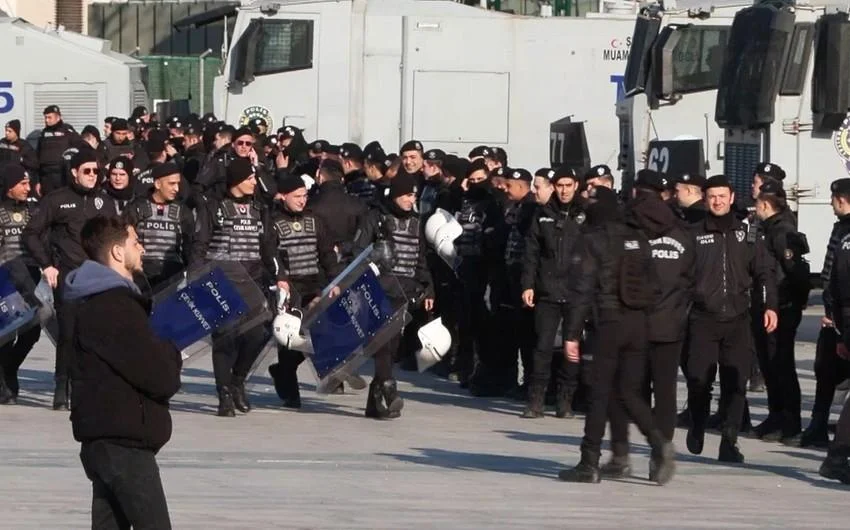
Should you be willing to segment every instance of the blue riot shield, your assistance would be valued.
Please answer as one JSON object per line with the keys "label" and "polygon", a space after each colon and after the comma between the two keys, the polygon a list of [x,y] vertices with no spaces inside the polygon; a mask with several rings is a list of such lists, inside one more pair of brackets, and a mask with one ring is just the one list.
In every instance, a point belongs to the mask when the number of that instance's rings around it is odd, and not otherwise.
{"label": "blue riot shield", "polygon": [[16,338],[17,334],[38,323],[39,308],[41,304],[35,296],[35,285],[26,266],[21,259],[13,259],[0,265],[0,346]]}
{"label": "blue riot shield", "polygon": [[177,278],[173,284],[161,289],[155,297],[150,323],[157,335],[173,342],[181,351],[185,362],[211,351],[213,334],[217,337],[234,334],[258,325],[270,318],[266,297],[260,288],[240,265],[233,262],[212,262],[203,268],[191,271],[185,279]]}

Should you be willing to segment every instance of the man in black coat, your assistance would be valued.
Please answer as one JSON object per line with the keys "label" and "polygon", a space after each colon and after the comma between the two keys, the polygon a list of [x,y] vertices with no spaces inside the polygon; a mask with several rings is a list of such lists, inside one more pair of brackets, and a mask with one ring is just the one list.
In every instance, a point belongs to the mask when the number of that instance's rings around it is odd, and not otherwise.
{"label": "man in black coat", "polygon": [[341,262],[348,262],[353,258],[352,249],[352,242],[357,231],[358,226],[368,209],[364,201],[348,194],[343,181],[343,169],[339,162],[328,160],[323,160],[317,173],[318,192],[309,202],[308,207],[327,229],[327,235],[332,241]]}
{"label": "man in black coat", "polygon": [[143,298],[133,280],[133,274],[142,272],[143,249],[131,225],[116,218],[97,217],[87,222],[82,230],[82,245],[90,259],[67,276],[66,300],[81,307],[74,328],[74,408],[71,416],[74,438],[82,444],[80,456],[86,475],[93,482],[92,528],[171,528],[167,505],[155,456],[171,437],[172,427],[168,401],[180,389],[181,354],[173,344],[155,336],[149,324],[150,300]]}

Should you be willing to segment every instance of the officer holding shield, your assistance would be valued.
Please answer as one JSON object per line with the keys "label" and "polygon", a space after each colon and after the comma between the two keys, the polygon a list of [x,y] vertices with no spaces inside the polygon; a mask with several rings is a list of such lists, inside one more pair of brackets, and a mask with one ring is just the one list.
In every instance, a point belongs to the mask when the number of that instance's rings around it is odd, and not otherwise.
{"label": "officer holding shield", "polygon": [[[321,219],[312,214],[306,207],[308,193],[303,179],[296,175],[289,175],[279,181],[276,208],[273,214],[273,229],[277,238],[278,260],[279,267],[276,273],[277,287],[287,293],[291,306],[306,307],[320,292],[327,282],[341,272],[343,266],[337,259],[333,241],[329,236]],[[304,359],[302,352],[289,349],[281,345],[278,349],[278,363],[270,366],[269,371],[275,383],[275,388],[285,408],[300,408],[301,403],[297,377],[297,368]]]}
{"label": "officer holding shield", "polygon": [[[195,237],[190,263],[193,268],[208,261],[235,262],[243,267],[254,282],[261,286],[268,285],[267,280],[274,275],[278,269],[276,254],[276,242],[268,209],[254,196],[257,185],[256,170],[247,158],[236,158],[227,166],[225,183],[227,191],[221,199],[211,197],[198,209]],[[236,336],[214,336],[212,353],[214,373],[219,400],[218,416],[235,417],[235,407],[246,414],[250,409],[244,386],[245,378],[268,338],[265,326],[262,322],[241,332]]]}
{"label": "officer holding shield", "polygon": [[[414,209],[417,191],[416,178],[409,173],[399,173],[391,182],[386,198],[367,214],[355,237],[354,250],[355,256],[373,243],[386,242],[392,250],[393,258],[390,274],[396,278],[404,292],[400,293],[388,286],[385,281],[381,282],[390,298],[404,296],[409,300],[418,298],[420,294],[424,295],[424,309],[431,312],[434,303],[433,284],[425,259],[426,249],[418,215]],[[392,353],[398,349],[401,336],[397,335],[375,353],[375,376],[370,386],[365,415],[377,419],[389,419],[399,417],[404,403],[398,393],[397,384],[392,375]]]}

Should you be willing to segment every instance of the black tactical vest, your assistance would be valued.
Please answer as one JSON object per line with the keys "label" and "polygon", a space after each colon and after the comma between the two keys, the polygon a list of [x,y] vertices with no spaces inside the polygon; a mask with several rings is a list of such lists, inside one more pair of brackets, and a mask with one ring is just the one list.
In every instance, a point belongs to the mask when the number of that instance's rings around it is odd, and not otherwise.
{"label": "black tactical vest", "polygon": [[461,210],[456,214],[456,218],[463,228],[463,232],[455,241],[455,247],[459,255],[463,257],[479,257],[482,253],[484,213],[482,211],[483,202],[474,202],[464,199],[462,203]]}
{"label": "black tactical vest", "polygon": [[519,229],[519,217],[522,207],[522,203],[515,203],[508,211],[505,216],[505,221],[509,231],[504,257],[507,265],[514,265],[522,262],[525,245],[525,240]]}
{"label": "black tactical vest", "polygon": [[158,263],[172,262],[183,263],[181,250],[182,230],[180,220],[183,206],[177,203],[163,204],[157,204],[151,201],[146,201],[137,208],[138,218],[136,229],[139,239],[145,250],[144,261]]}
{"label": "black tactical vest", "polygon": [[8,142],[4,139],[0,139],[0,165],[9,162],[14,162],[19,163],[21,160],[21,153],[20,148],[16,145]]}
{"label": "black tactical vest", "polygon": [[64,124],[51,128],[45,128],[39,141],[39,160],[40,164],[50,166],[61,166],[63,159],[63,153],[71,146],[71,139],[72,129]]}
{"label": "black tactical vest", "polygon": [[0,205],[0,234],[2,234],[2,242],[0,242],[0,263],[5,263],[13,259],[23,256],[26,258],[27,254],[22,244],[21,235],[30,218],[30,213],[26,208],[18,209],[14,209],[7,205]]}
{"label": "black tactical vest", "polygon": [[208,249],[207,258],[213,260],[247,262],[258,262],[261,258],[260,254],[261,240],[264,228],[260,209],[254,203],[237,203],[228,197],[220,201],[216,215],[214,231]]}
{"label": "black tactical vest", "polygon": [[279,236],[279,243],[278,248],[285,274],[291,277],[300,277],[313,276],[319,274],[318,261],[318,242],[315,217],[305,216],[298,219],[286,219],[282,218],[276,221],[274,226]]}
{"label": "black tactical vest", "polygon": [[128,140],[123,144],[113,144],[110,138],[103,143],[106,156],[108,161],[110,162],[119,156],[134,155],[134,146],[132,142]]}
{"label": "black tactical vest", "polygon": [[376,189],[373,183],[366,178],[358,178],[346,184],[346,189],[347,193],[368,202],[373,199]]}
{"label": "black tactical vest", "polygon": [[384,219],[384,232],[392,245],[394,259],[391,271],[395,276],[410,278],[415,278],[419,259],[419,219],[415,217],[410,217],[406,219],[399,219],[388,214]]}

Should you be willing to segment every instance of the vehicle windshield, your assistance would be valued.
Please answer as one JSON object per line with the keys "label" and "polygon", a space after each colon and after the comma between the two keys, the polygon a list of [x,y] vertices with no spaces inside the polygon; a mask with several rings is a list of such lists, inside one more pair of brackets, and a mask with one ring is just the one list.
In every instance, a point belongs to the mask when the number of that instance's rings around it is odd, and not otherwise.
{"label": "vehicle windshield", "polygon": [[690,26],[678,29],[680,36],[672,48],[671,60],[672,74],[672,87],[674,93],[684,93],[718,89],[729,33],[729,27],[705,26]]}

